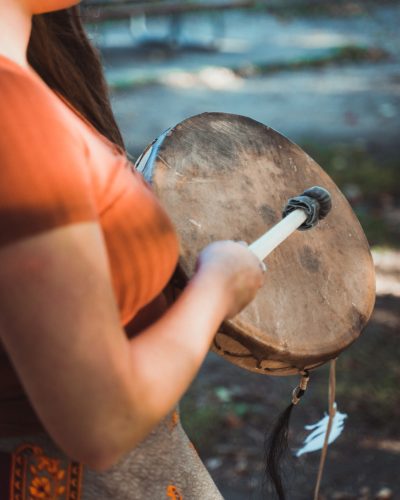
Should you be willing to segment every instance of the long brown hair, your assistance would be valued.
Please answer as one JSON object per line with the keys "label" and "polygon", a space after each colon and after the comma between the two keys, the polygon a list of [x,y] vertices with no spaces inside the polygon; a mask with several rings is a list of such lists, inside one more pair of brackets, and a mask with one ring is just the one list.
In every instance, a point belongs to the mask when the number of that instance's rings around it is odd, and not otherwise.
{"label": "long brown hair", "polygon": [[118,146],[121,150],[125,152],[125,145],[111,108],[109,93],[103,72],[100,54],[88,39],[83,26],[79,6],[75,6],[70,8],[54,12],[33,16],[31,36],[28,47],[28,62],[50,88],[59,93],[101,133]]}

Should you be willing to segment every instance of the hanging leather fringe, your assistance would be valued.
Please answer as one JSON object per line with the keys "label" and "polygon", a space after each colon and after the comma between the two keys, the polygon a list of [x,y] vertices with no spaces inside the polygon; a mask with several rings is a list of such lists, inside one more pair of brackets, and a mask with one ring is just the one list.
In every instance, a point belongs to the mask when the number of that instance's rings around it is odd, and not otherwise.
{"label": "hanging leather fringe", "polygon": [[323,446],[322,450],[317,478],[314,494],[314,500],[318,500],[320,488],[324,467],[326,460],[329,438],[332,427],[332,425],[336,412],[335,398],[336,388],[336,358],[330,362],[329,389],[329,417]]}
{"label": "hanging leather fringe", "polygon": [[266,464],[265,473],[266,477],[269,478],[278,496],[279,500],[285,500],[284,488],[282,478],[282,462],[288,450],[288,431],[290,419],[293,407],[298,404],[301,398],[306,391],[309,380],[309,373],[304,371],[298,386],[293,390],[291,403],[279,416],[271,432],[266,438],[264,442],[265,460]]}

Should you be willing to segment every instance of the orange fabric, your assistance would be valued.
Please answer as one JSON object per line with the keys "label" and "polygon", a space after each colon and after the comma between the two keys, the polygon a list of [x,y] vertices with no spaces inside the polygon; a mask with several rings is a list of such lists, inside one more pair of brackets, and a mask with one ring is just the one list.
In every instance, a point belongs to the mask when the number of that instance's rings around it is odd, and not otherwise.
{"label": "orange fabric", "polygon": [[81,497],[81,486],[83,470],[82,464],[71,461],[52,458],[46,456],[41,448],[37,446],[29,444],[22,444],[11,456],[11,463],[9,491],[9,500],[21,500],[28,499],[32,500],[41,499],[64,500],[79,500]]}
{"label": "orange fabric", "polygon": [[168,426],[170,431],[172,431],[175,429],[179,422],[179,414],[177,410],[174,410],[172,413]]}
{"label": "orange fabric", "polygon": [[[116,299],[119,308],[121,324],[125,325],[147,304],[160,294],[174,271],[179,253],[179,242],[173,225],[149,187],[123,153],[99,132],[63,99],[49,88],[33,70],[25,69],[0,54],[0,246],[59,226],[85,221],[98,221],[102,228],[107,249]],[[4,354],[0,350],[0,371],[3,376],[0,382],[0,436],[4,414],[11,416],[10,406],[3,407],[4,396],[25,408],[26,400],[16,398],[16,394],[21,394],[21,389]],[[15,414],[16,423],[25,421],[27,429],[26,414],[19,410]],[[10,430],[14,425],[8,421]]]}
{"label": "orange fabric", "polygon": [[176,486],[172,485],[168,485],[167,488],[167,497],[173,500],[183,500],[183,497],[179,491]]}

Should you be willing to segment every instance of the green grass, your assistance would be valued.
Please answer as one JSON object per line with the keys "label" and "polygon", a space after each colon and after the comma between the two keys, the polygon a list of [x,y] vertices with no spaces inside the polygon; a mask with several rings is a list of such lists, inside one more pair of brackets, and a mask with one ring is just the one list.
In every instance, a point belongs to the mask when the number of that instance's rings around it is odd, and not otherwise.
{"label": "green grass", "polygon": [[365,47],[351,44],[329,49],[323,54],[310,57],[303,57],[291,60],[274,63],[252,63],[243,67],[231,68],[235,73],[242,77],[248,77],[275,73],[281,71],[297,71],[305,69],[317,69],[333,65],[339,65],[351,63],[374,62],[374,63],[390,59],[390,54],[381,48],[373,47]]}
{"label": "green grass", "polygon": [[372,153],[364,147],[350,144],[346,145],[321,145],[316,143],[304,141],[301,146],[332,178],[345,195],[349,198],[371,245],[400,247],[400,229],[396,222],[385,216],[385,212],[388,201],[395,205],[399,203],[400,197],[400,161],[396,155],[386,151],[379,153]]}
{"label": "green grass", "polygon": [[[251,412],[257,412],[257,408],[243,401],[235,401],[229,394],[229,389],[221,387],[203,389],[197,388],[197,391],[189,391],[181,401],[180,405],[182,425],[196,448],[202,454],[212,454],[216,444],[221,443],[221,436],[229,426],[229,422],[235,421],[239,422],[247,416]],[[199,398],[198,391],[207,390],[206,394]]]}
{"label": "green grass", "polygon": [[400,345],[394,338],[386,339],[386,334],[382,331],[375,334],[369,333],[357,345],[342,354],[338,362],[337,397],[351,412],[357,412],[359,419],[376,426],[387,432],[395,432],[399,435],[398,423],[400,419],[400,393],[399,389],[400,373]]}
{"label": "green grass", "polygon": [[[398,340],[399,334],[393,321],[395,317],[399,318],[400,298],[393,296],[377,297],[376,308],[379,312],[379,316],[373,316],[365,329],[355,343],[338,356],[336,371],[336,399],[339,409],[349,414],[351,419],[367,426],[373,426],[379,433],[400,436],[400,392],[399,388],[400,378],[400,344]],[[310,394],[310,404],[316,406],[327,401],[328,391],[329,363],[311,374],[312,390]],[[392,320],[385,323],[385,318]]]}
{"label": "green grass", "polygon": [[310,156],[314,158],[335,181],[342,188],[347,185],[357,185],[361,191],[362,195],[370,201],[375,201],[380,198],[386,193],[395,196],[400,196],[400,162],[395,155],[388,154],[385,156],[372,154],[363,146],[351,145],[320,145],[316,143],[304,141],[301,146]]}
{"label": "green grass", "polygon": [[[334,47],[326,50],[323,54],[307,57],[303,57],[275,63],[259,61],[237,66],[232,66],[228,68],[237,75],[243,78],[266,75],[276,73],[282,71],[294,71],[318,69],[334,65],[355,64],[359,64],[364,62],[375,63],[390,59],[389,53],[382,49],[377,47],[366,47],[355,45],[346,45],[339,47]],[[128,71],[119,77],[108,76],[108,86],[115,92],[132,88],[139,88],[154,85],[162,84],[163,79],[161,75],[156,72],[131,73]]]}

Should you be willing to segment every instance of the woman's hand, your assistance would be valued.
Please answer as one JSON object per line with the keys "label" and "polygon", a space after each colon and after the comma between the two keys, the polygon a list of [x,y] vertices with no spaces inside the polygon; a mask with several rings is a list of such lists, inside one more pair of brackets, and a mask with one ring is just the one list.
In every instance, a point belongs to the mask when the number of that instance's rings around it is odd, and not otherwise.
{"label": "woman's hand", "polygon": [[227,311],[225,319],[231,318],[237,314],[247,305],[253,300],[257,292],[264,282],[263,271],[263,265],[259,260],[247,247],[246,242],[236,242],[229,240],[224,241],[217,241],[212,243],[203,249],[199,255],[196,268],[197,273],[211,273],[215,281],[222,281],[227,297]]}

